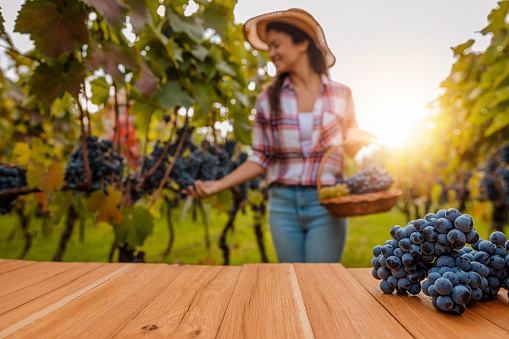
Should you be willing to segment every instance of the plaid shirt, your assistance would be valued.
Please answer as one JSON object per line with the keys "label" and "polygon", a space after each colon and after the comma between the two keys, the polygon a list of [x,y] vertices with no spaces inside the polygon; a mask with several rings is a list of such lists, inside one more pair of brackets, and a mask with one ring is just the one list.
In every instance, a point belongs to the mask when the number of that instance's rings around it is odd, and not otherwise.
{"label": "plaid shirt", "polygon": [[[266,183],[275,183],[289,185],[298,185],[315,186],[319,164],[329,148],[343,141],[345,133],[348,129],[357,126],[353,101],[349,87],[331,80],[323,74],[321,92],[315,103],[313,113],[313,127],[311,139],[311,148],[307,158],[302,153],[296,94],[288,77],[283,84],[280,99],[282,113],[277,117],[271,113],[267,92],[263,91],[258,97],[256,104],[256,116],[254,125],[252,146],[253,154],[248,160],[256,163],[266,169]],[[333,185],[343,169],[342,148],[338,148],[328,159],[322,173],[322,185]]]}

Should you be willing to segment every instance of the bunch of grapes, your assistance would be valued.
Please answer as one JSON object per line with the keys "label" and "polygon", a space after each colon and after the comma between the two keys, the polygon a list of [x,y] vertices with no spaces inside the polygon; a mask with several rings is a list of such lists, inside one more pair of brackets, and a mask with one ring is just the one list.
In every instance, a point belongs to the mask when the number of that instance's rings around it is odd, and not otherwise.
{"label": "bunch of grapes", "polygon": [[[106,186],[109,180],[117,181],[123,170],[123,157],[113,151],[113,142],[109,140],[98,141],[98,138],[94,136],[87,136],[86,141],[86,145],[88,153],[88,160],[90,168],[92,183],[91,181],[92,188],[96,190]],[[65,181],[72,189],[77,184],[84,182],[86,178],[82,153],[82,147],[80,144],[71,154],[70,158],[65,170]]]}
{"label": "bunch of grapes", "polygon": [[422,285],[422,290],[424,294],[432,297],[432,303],[434,307],[441,311],[459,315],[465,311],[466,307],[465,305],[472,300],[481,300],[482,296],[481,285],[482,287],[482,278],[477,272],[466,272],[459,268],[446,266],[452,264],[442,259],[441,267],[435,267],[430,270],[428,278]]}
{"label": "bunch of grapes", "polygon": [[503,186],[504,192],[506,196],[509,200],[509,167],[500,167],[498,170],[498,175],[502,178],[503,182]]}
{"label": "bunch of grapes", "polygon": [[501,146],[500,146],[498,150],[498,152],[500,159],[503,163],[509,164],[509,144],[505,144]]}
{"label": "bunch of grapes", "polygon": [[482,178],[481,182],[482,190],[488,200],[493,201],[499,201],[502,195],[502,191],[499,182],[496,177],[490,175],[489,177],[488,175]]}
{"label": "bunch of grapes", "polygon": [[353,194],[361,194],[377,192],[389,189],[389,187],[393,184],[394,180],[391,174],[387,170],[375,165],[370,165],[360,172],[347,179],[347,184],[349,191]]}
{"label": "bunch of grapes", "polygon": [[[464,313],[465,305],[472,300],[490,300],[497,297],[500,288],[508,286],[509,266],[509,242],[503,232],[493,232],[489,241],[481,239],[475,230],[472,217],[461,213],[456,208],[427,214],[425,218],[412,221],[405,227],[395,225],[390,232],[393,239],[388,241],[382,246],[374,246],[373,251],[374,257],[371,262],[373,269],[372,274],[377,279],[382,279],[380,286],[381,292],[391,294],[395,289],[399,293],[407,293],[418,294],[421,289],[427,295],[432,297],[432,303],[438,310],[458,314]],[[467,243],[472,245],[473,250],[465,246]]]}
{"label": "bunch of grapes", "polygon": [[320,190],[319,195],[319,199],[322,200],[329,199],[341,196],[345,196],[350,194],[350,190],[349,190],[347,185],[343,183],[339,183],[333,186],[324,187]]}
{"label": "bunch of grapes", "polygon": [[[0,191],[19,188],[27,186],[26,177],[26,170],[21,168],[13,167],[6,167],[0,165]],[[15,197],[8,197],[6,198],[0,198],[0,214],[6,214],[10,212],[14,205]]]}

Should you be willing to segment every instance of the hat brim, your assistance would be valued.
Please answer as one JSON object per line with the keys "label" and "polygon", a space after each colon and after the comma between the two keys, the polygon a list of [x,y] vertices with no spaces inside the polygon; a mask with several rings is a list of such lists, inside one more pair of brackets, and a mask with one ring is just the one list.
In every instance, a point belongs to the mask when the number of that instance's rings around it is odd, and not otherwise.
{"label": "hat brim", "polygon": [[268,51],[269,47],[267,41],[266,27],[268,23],[276,21],[293,25],[303,31],[313,40],[324,56],[325,62],[328,68],[332,67],[335,64],[336,58],[328,47],[324,33],[321,27],[311,14],[301,9],[287,9],[289,10],[279,11],[263,14],[252,18],[246,21],[244,25],[244,35],[249,44],[254,48],[259,50]]}

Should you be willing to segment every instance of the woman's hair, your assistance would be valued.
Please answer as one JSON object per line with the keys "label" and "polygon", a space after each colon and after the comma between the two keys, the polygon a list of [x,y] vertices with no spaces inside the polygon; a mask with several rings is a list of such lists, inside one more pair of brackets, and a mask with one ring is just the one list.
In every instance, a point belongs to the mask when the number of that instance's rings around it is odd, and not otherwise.
{"label": "woman's hair", "polygon": [[[307,40],[309,41],[307,52],[311,66],[316,73],[321,74],[327,74],[327,68],[323,54],[310,37],[303,31],[293,25],[282,22],[275,21],[267,24],[266,28],[266,32],[273,30],[284,33],[290,36],[294,45]],[[271,84],[267,89],[271,109],[274,114],[278,114],[281,110],[280,105],[280,95],[283,83],[288,75],[288,73],[283,73],[278,75],[276,79]]]}

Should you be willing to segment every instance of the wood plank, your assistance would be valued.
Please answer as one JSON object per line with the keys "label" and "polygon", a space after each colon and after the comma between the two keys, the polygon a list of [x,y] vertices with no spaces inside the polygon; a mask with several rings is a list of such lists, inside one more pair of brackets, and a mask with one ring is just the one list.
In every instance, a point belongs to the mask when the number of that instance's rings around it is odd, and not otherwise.
{"label": "wood plank", "polygon": [[34,322],[13,333],[11,337],[22,338],[54,338],[64,335],[70,338],[111,338],[131,320],[167,286],[178,274],[181,270],[177,265],[150,264],[136,264],[124,273],[81,296]]}
{"label": "wood plank", "polygon": [[215,338],[239,276],[242,267],[198,266],[186,266],[176,279],[171,282],[165,289],[116,336],[120,338],[154,337],[175,338],[189,338],[194,337]]}
{"label": "wood plank", "polygon": [[[367,268],[361,269],[349,269],[348,271],[413,335],[417,338],[428,338],[431,336],[441,338],[468,338],[479,337],[498,338],[509,337],[509,332],[487,320],[474,312],[468,308],[461,316],[457,316],[441,312],[432,307],[431,298],[421,293],[417,296],[413,296],[399,295],[395,294],[391,295],[383,294],[379,288],[379,280],[375,280],[371,274],[371,269]],[[508,318],[502,314],[501,317]]]}
{"label": "wood plank", "polygon": [[316,338],[333,338],[346,334],[350,337],[361,338],[373,337],[390,338],[412,338],[408,331],[352,276],[348,272],[341,264],[299,264],[294,265],[307,312]]}
{"label": "wood plank", "polygon": [[[5,329],[51,306],[63,301],[71,296],[76,297],[80,295],[79,292],[84,293],[98,286],[102,279],[104,279],[103,283],[124,271],[117,271],[126,264],[104,264],[88,263],[49,278],[35,285],[32,285],[0,298],[0,329]],[[116,274],[111,275],[115,271]]]}
{"label": "wood plank", "polygon": [[245,264],[243,268],[229,304],[224,318],[218,333],[218,338],[313,338],[313,333],[304,305],[294,268],[292,264]]}
{"label": "wood plank", "polygon": [[26,287],[37,283],[50,277],[71,269],[74,267],[83,265],[83,263],[74,263],[38,262],[33,265],[27,265],[18,269],[10,271],[2,275],[0,281],[0,297],[10,294]]}
{"label": "wood plank", "polygon": [[102,264],[82,264],[84,265],[74,266],[69,270],[60,273],[41,281],[35,285],[31,285],[4,296],[0,297],[0,317],[6,313],[30,302],[46,294],[63,286],[94,269],[98,268]]}
{"label": "wood plank", "polygon": [[0,318],[0,339],[11,334],[45,316],[93,289],[110,280],[127,270],[132,268],[133,264],[109,264],[96,270],[90,274],[71,283],[51,293],[44,295],[28,304],[24,305],[4,314]]}
{"label": "wood plank", "polygon": [[507,294],[507,290],[501,289],[498,296],[496,300],[487,301],[479,302],[474,302],[470,305],[467,306],[467,311],[472,312],[490,321],[508,331],[509,331],[509,299]]}
{"label": "wood plank", "polygon": [[[0,275],[4,274],[11,271],[19,269],[23,267],[36,264],[36,262],[34,261],[11,260],[5,260],[1,266],[0,264]],[[3,276],[2,279],[3,281]]]}

